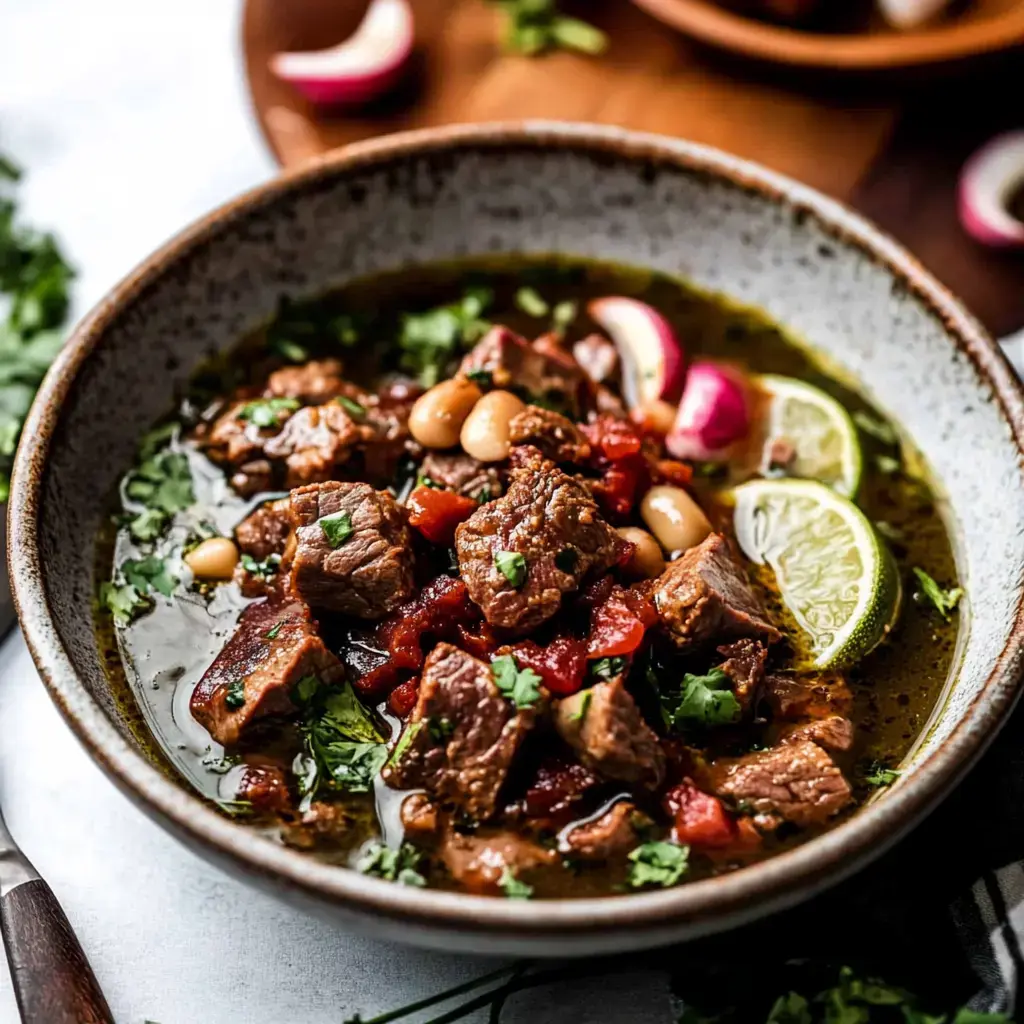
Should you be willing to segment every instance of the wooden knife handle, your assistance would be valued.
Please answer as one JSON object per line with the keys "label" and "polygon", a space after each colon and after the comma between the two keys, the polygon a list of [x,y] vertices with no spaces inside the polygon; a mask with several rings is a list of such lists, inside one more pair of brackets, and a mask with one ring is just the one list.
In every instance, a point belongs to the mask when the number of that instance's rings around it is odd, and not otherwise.
{"label": "wooden knife handle", "polygon": [[114,1024],[112,1015],[86,958],[57,899],[45,881],[37,878],[15,886],[0,897],[0,925],[17,1001],[23,1024]]}

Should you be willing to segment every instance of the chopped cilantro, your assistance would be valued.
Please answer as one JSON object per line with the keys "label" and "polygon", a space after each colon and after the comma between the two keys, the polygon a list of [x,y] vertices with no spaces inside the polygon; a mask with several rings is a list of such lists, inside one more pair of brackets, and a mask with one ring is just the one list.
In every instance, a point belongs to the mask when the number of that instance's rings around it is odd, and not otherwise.
{"label": "chopped cilantro", "polygon": [[[195,501],[190,467],[187,456],[183,453],[165,450],[145,458],[126,477],[125,492],[127,497],[144,505],[148,508],[160,511],[169,517],[189,507]],[[150,526],[156,521],[152,519]]]}
{"label": "chopped cilantro", "polygon": [[422,887],[426,885],[426,880],[418,869],[423,856],[410,844],[404,842],[396,850],[380,842],[374,842],[367,849],[364,855],[355,866],[362,873],[408,886]]}
{"label": "chopped cilantro", "polygon": [[308,704],[319,689],[320,685],[318,677],[314,675],[308,675],[299,679],[294,688],[294,696],[295,702],[301,706]]}
{"label": "chopped cilantro", "polygon": [[864,433],[884,444],[892,446],[898,443],[898,437],[894,429],[889,423],[862,410],[858,410],[853,413],[852,417],[858,428]]}
{"label": "chopped cilantro", "polygon": [[489,502],[491,499],[491,489],[489,485],[485,485],[476,494],[475,499],[478,503],[483,504]]}
{"label": "chopped cilantro", "polygon": [[397,764],[404,755],[423,727],[424,723],[420,720],[406,725],[386,762],[389,766]]}
{"label": "chopped cilantro", "polygon": [[590,668],[590,674],[601,679],[609,680],[621,674],[626,668],[629,660],[625,657],[617,656],[615,657],[608,657],[599,659],[591,663]]}
{"label": "chopped cilantro", "polygon": [[[276,623],[270,629],[266,631],[264,635],[266,639],[275,640],[278,636],[282,628],[285,624],[287,620],[281,620]],[[301,685],[302,680],[300,680]]]}
{"label": "chopped cilantro", "polygon": [[437,382],[462,345],[472,343],[479,339],[490,325],[481,319],[481,315],[493,299],[493,293],[487,289],[469,289],[460,301],[416,314],[405,314],[398,343],[402,353],[400,364],[402,368],[416,373],[423,386],[430,387]]}
{"label": "chopped cilantro", "polygon": [[121,570],[127,582],[142,594],[146,594],[150,587],[167,597],[171,596],[178,581],[168,572],[165,562],[153,554],[141,560],[127,560],[121,565]]}
{"label": "chopped cilantro", "polygon": [[572,301],[564,301],[557,304],[554,308],[552,314],[552,319],[555,329],[559,331],[564,331],[576,319],[578,312],[578,306],[576,302]]}
{"label": "chopped cilantro", "polygon": [[740,718],[743,709],[729,687],[729,677],[717,666],[702,676],[685,673],[680,688],[669,690],[659,686],[653,672],[649,669],[648,678],[658,692],[664,721],[667,728],[674,729],[690,724],[705,727],[711,727],[733,723]]}
{"label": "chopped cilantro", "polygon": [[129,521],[129,532],[133,539],[142,542],[151,542],[161,536],[166,529],[170,518],[167,513],[159,509],[153,509],[147,508]]}
{"label": "chopped cilantro", "polygon": [[318,524],[331,547],[337,549],[353,534],[353,528],[351,516],[349,512],[342,510],[322,517],[318,520]]}
{"label": "chopped cilantro", "polygon": [[444,490],[446,489],[444,485],[430,477],[421,474],[417,476],[416,483],[416,487],[426,487],[431,489]]}
{"label": "chopped cilantro", "polygon": [[519,880],[511,869],[506,864],[498,883],[506,898],[510,899],[525,900],[529,899],[533,896],[534,888],[528,884]]}
{"label": "chopped cilantro", "polygon": [[689,847],[665,841],[655,841],[643,844],[632,851],[628,856],[631,863],[627,884],[633,888],[641,888],[650,885],[669,887],[674,885],[681,879],[688,869]]}
{"label": "chopped cilantro", "polygon": [[118,585],[109,582],[101,583],[99,594],[99,603],[110,612],[116,624],[120,626],[126,626],[142,612],[152,607],[153,602],[142,594],[131,584]]}
{"label": "chopped cilantro", "polygon": [[518,308],[529,316],[537,318],[546,317],[550,310],[549,304],[531,287],[525,286],[518,289],[515,295],[515,303]]}
{"label": "chopped cilantro", "polygon": [[866,784],[877,787],[882,787],[892,785],[900,776],[902,772],[890,768],[878,762],[874,762],[861,778]]}
{"label": "chopped cilantro", "polygon": [[295,398],[271,398],[255,400],[244,405],[238,413],[238,418],[252,423],[260,428],[273,428],[279,426],[284,418],[284,413],[298,409],[300,404]]}
{"label": "chopped cilantro", "polygon": [[240,558],[240,562],[244,570],[258,579],[267,579],[278,571],[282,558],[279,554],[273,553],[264,561],[257,561],[251,554],[243,553]]}
{"label": "chopped cilantro", "polygon": [[514,656],[507,654],[493,658],[491,663],[492,673],[496,686],[505,698],[511,700],[517,709],[532,707],[540,700],[540,676],[530,668],[519,669]]}
{"label": "chopped cilantro", "polygon": [[427,726],[428,732],[435,744],[440,745],[445,744],[455,731],[455,725],[451,720],[446,717],[432,717],[427,720]]}
{"label": "chopped cilantro", "polygon": [[235,680],[228,684],[225,697],[225,704],[230,710],[237,710],[244,706],[246,702],[244,683],[242,680]]}
{"label": "chopped cilantro", "polygon": [[591,705],[593,694],[591,689],[584,691],[581,697],[578,709],[570,716],[570,720],[574,722],[581,722],[585,719]]}
{"label": "chopped cilantro", "polygon": [[335,400],[345,411],[351,417],[358,420],[364,419],[366,415],[366,409],[363,405],[344,395],[338,395]]}
{"label": "chopped cilantro", "polygon": [[579,563],[579,552],[575,549],[571,547],[567,547],[556,553],[554,560],[555,565],[560,571],[570,574],[574,573]]}
{"label": "chopped cilantro", "polygon": [[494,563],[499,572],[507,579],[511,586],[518,589],[525,583],[528,572],[526,560],[521,553],[510,551],[498,551],[494,556]]}
{"label": "chopped cilantro", "polygon": [[510,51],[529,56],[535,56],[553,49],[562,48],[592,55],[600,54],[607,48],[608,42],[607,36],[597,28],[579,19],[563,16],[558,12],[556,0],[494,0],[506,14],[508,21],[506,48]]}
{"label": "chopped cilantro", "polygon": [[922,593],[941,615],[943,619],[948,620],[951,612],[956,608],[963,594],[962,588],[956,587],[947,589],[942,587],[927,573],[919,567],[913,567],[913,571],[920,585]]}
{"label": "chopped cilantro", "polygon": [[465,373],[465,377],[477,385],[482,389],[486,389],[493,386],[493,375],[491,371],[484,369],[471,369]]}
{"label": "chopped cilantro", "polygon": [[808,1000],[798,993],[791,992],[786,995],[779,997],[773,1005],[769,1013],[766,1024],[813,1024],[813,1019],[810,1012]]}

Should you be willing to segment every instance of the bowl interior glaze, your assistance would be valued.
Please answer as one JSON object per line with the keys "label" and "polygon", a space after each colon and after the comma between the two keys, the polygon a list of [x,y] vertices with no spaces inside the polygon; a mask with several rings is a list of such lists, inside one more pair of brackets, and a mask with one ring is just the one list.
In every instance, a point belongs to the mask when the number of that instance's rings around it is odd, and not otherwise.
{"label": "bowl interior glaze", "polygon": [[[39,393],[18,458],[11,514],[11,569],[25,634],[51,693],[77,733],[121,787],[176,835],[231,870],[261,881],[309,907],[379,935],[454,949],[564,955],[644,946],[723,928],[803,897],[848,873],[890,843],[953,785],[1009,712],[1017,691],[1021,653],[1021,579],[1024,572],[1024,475],[1021,468],[1021,393],[1015,378],[973,319],[903,251],[839,205],[776,175],[701,146],[600,128],[534,124],[461,128],[399,136],[361,145],[246,195],[185,232],[133,274],[79,327]],[[735,874],[663,892],[593,900],[532,903],[409,890],[311,861],[225,819],[161,771],[134,738],[127,709],[111,695],[92,625],[94,538],[118,478],[131,461],[140,436],[164,410],[197,364],[272,316],[280,297],[306,298],[367,274],[440,259],[499,252],[578,254],[657,269],[761,308],[858,378],[875,402],[901,424],[929,462],[943,496],[968,597],[959,669],[946,703],[897,786],[851,820],[808,844]]]}

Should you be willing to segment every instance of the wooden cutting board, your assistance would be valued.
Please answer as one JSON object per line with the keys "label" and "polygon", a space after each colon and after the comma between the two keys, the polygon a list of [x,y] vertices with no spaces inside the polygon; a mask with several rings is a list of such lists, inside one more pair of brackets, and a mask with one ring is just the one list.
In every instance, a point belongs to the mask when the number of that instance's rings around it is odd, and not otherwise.
{"label": "wooden cutting board", "polygon": [[450,123],[537,117],[599,122],[693,139],[755,160],[853,204],[905,243],[999,335],[1024,326],[1024,256],[994,254],[973,243],[958,225],[955,209],[955,177],[966,153],[994,132],[1024,125],[1024,58],[1019,53],[961,78],[928,82],[795,76],[722,58],[696,46],[624,0],[591,0],[585,17],[609,33],[610,51],[596,59],[560,52],[532,59],[501,51],[501,13],[483,0],[413,0],[417,21],[417,68],[404,92],[373,111],[344,116],[322,117],[269,72],[268,60],[275,51],[326,47],[346,38],[360,21],[367,0],[246,0],[243,35],[249,84],[257,117],[274,155],[285,167],[350,142],[393,131]]}

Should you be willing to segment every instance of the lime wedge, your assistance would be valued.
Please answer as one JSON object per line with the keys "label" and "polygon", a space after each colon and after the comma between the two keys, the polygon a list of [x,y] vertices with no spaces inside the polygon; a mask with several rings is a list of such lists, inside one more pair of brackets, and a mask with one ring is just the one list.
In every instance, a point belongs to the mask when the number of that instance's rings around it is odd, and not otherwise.
{"label": "lime wedge", "polygon": [[777,375],[760,375],[755,382],[770,398],[767,415],[766,436],[761,472],[769,476],[773,445],[781,442],[791,447],[795,454],[785,470],[787,476],[820,481],[845,497],[856,498],[862,471],[862,456],[857,430],[851,417],[840,403],[818,388],[796,379]]}
{"label": "lime wedge", "polygon": [[804,635],[801,653],[814,669],[849,665],[867,654],[892,630],[902,601],[899,573],[893,557],[869,521],[853,503],[819,482],[800,480],[754,480],[733,489],[735,504],[734,521],[737,540],[747,558],[772,570],[781,599]]}

